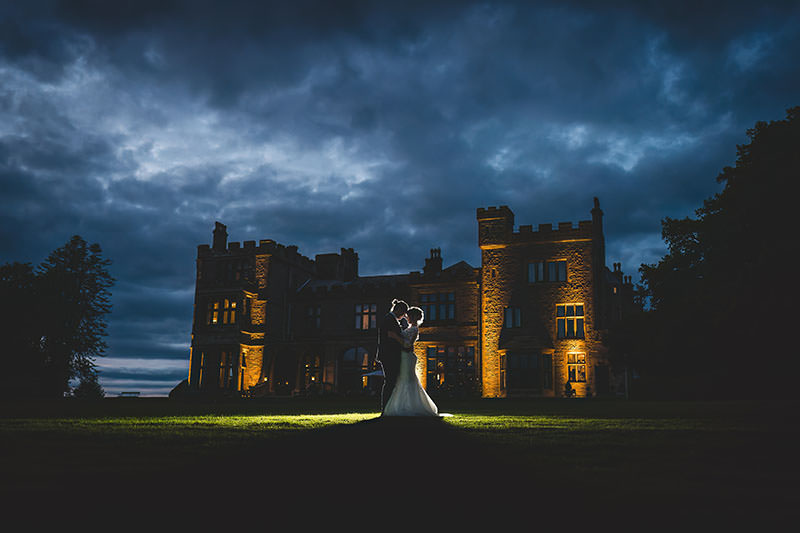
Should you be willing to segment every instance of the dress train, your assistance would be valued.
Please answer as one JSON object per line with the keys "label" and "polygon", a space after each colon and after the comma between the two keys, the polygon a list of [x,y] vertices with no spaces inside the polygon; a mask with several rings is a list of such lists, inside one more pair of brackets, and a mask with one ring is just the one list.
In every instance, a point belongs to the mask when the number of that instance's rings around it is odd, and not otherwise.
{"label": "dress train", "polygon": [[422,386],[416,374],[416,368],[417,358],[413,352],[402,350],[401,355],[400,370],[395,387],[384,409],[384,416],[438,416],[438,409]]}

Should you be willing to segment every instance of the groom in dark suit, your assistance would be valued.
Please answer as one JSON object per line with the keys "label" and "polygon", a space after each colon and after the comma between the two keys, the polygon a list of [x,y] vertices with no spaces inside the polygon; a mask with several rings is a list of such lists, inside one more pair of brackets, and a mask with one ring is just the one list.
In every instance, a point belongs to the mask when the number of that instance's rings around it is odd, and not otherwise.
{"label": "groom in dark suit", "polygon": [[375,360],[382,368],[384,375],[381,397],[381,409],[382,413],[394,389],[400,369],[400,356],[402,339],[400,321],[405,315],[408,309],[408,304],[401,300],[393,300],[391,311],[382,318],[378,328],[378,343]]}

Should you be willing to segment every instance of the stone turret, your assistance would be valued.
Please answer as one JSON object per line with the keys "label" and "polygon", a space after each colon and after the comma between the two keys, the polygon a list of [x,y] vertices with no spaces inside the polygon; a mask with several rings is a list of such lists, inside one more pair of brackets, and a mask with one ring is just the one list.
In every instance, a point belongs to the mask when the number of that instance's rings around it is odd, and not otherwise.
{"label": "stone turret", "polygon": [[503,205],[499,207],[477,208],[477,217],[479,228],[479,244],[482,249],[502,247],[508,244],[512,238],[514,223],[514,214],[508,206]]}

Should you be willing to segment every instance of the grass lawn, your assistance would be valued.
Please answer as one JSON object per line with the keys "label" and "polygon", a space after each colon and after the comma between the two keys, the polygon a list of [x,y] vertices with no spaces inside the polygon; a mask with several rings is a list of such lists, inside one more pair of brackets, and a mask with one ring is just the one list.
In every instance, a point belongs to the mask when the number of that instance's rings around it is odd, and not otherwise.
{"label": "grass lawn", "polygon": [[793,517],[800,502],[797,403],[739,402],[724,403],[628,402],[621,400],[439,400],[440,409],[454,416],[438,419],[379,419],[373,399],[279,399],[216,403],[193,403],[154,399],[114,399],[97,402],[72,401],[5,404],[0,407],[0,501],[13,506],[34,502],[90,500],[100,506],[118,505],[118,509],[170,507],[189,513],[218,509],[248,511],[313,513],[321,509],[379,509],[384,498],[414,510],[445,509],[462,517],[498,517],[497,528],[509,516],[523,517],[532,523],[556,522],[566,526],[584,518],[589,523],[628,525],[648,520],[652,523],[738,525],[750,520],[772,525]]}

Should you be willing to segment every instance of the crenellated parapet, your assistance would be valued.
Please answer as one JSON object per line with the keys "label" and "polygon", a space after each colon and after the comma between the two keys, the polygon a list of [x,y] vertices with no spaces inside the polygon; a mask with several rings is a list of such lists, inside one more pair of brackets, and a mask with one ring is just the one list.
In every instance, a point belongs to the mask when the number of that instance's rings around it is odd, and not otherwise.
{"label": "crenellated parapet", "polygon": [[515,243],[525,244],[535,242],[565,242],[579,240],[587,240],[592,238],[592,221],[578,221],[577,226],[570,222],[559,222],[555,229],[552,224],[539,224],[536,231],[532,225],[520,225],[518,231],[512,232],[511,243]]}
{"label": "crenellated parapet", "polygon": [[514,231],[514,215],[510,208],[503,206],[478,208],[476,215],[479,227],[479,244],[482,250],[495,249],[517,244],[526,244],[536,242],[555,242],[581,240],[588,240],[592,238],[594,230],[592,221],[579,221],[576,225],[571,222],[559,222],[554,229],[553,224],[539,224],[536,230],[530,225],[520,225],[518,230]]}
{"label": "crenellated parapet", "polygon": [[232,242],[228,243],[223,247],[214,248],[206,243],[197,246],[198,259],[217,258],[262,255],[272,256],[283,260],[293,265],[309,270],[314,269],[315,261],[299,253],[297,246],[293,245],[286,246],[278,243],[270,239],[259,240],[258,246],[251,240],[242,243],[236,242]]}
{"label": "crenellated parapet", "polygon": [[513,213],[511,209],[506,205],[498,206],[491,206],[484,208],[477,208],[477,217],[479,220],[484,219],[501,218],[505,218],[509,216],[513,219]]}

